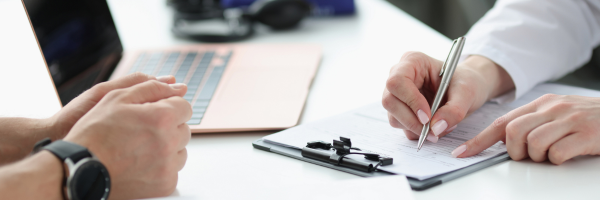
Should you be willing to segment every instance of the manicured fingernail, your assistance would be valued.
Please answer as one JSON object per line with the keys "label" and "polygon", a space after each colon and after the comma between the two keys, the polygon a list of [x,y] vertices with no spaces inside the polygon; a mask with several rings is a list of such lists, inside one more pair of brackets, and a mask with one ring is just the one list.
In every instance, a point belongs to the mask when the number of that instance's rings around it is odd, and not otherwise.
{"label": "manicured fingernail", "polygon": [[444,120],[440,120],[433,125],[431,129],[436,136],[440,135],[441,133],[447,129],[448,125],[446,121]]}
{"label": "manicured fingernail", "polygon": [[183,83],[176,83],[174,84],[169,84],[169,86],[170,86],[174,89],[180,89],[184,87],[185,86],[187,85]]}
{"label": "manicured fingernail", "polygon": [[163,76],[157,77],[157,80],[164,83],[168,82],[172,77],[171,75],[166,75],[168,76]]}
{"label": "manicured fingernail", "polygon": [[457,125],[452,126],[454,127],[449,128],[446,132],[450,133],[451,132],[458,127],[457,126]]}
{"label": "manicured fingernail", "polygon": [[460,155],[465,152],[467,148],[466,145],[461,145],[451,152],[452,157],[456,158]]}
{"label": "manicured fingernail", "polygon": [[429,120],[428,116],[423,112],[425,111],[419,110],[418,109],[417,113],[419,120],[424,126]]}
{"label": "manicured fingernail", "polygon": [[437,142],[439,138],[436,136],[431,134],[427,134],[429,135],[425,138],[429,141],[434,143],[438,143]]}

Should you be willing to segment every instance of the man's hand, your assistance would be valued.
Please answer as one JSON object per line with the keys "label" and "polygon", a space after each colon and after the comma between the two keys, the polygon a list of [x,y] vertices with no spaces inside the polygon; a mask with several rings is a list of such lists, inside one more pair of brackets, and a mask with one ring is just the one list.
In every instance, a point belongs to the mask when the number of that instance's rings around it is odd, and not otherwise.
{"label": "man's hand", "polygon": [[125,88],[144,82],[151,80],[156,80],[166,83],[174,83],[176,79],[172,76],[154,77],[140,73],[136,73],[118,79],[98,84],[80,95],[63,108],[52,117],[45,119],[11,118],[0,118],[0,136],[3,140],[0,140],[0,165],[10,163],[22,159],[30,153],[35,143],[43,138],[50,137],[52,140],[61,139],[65,136],[77,121],[91,109],[109,92],[116,89]]}
{"label": "man's hand", "polygon": [[452,155],[456,157],[467,157],[477,154],[501,140],[506,142],[508,152],[513,160],[521,160],[529,157],[536,162],[548,160],[555,164],[560,164],[578,155],[600,155],[600,102],[600,98],[577,96],[567,96],[547,94],[528,104],[516,109],[497,119],[481,133],[474,138],[466,142],[453,151]]}
{"label": "man's hand", "polygon": [[382,102],[383,106],[388,112],[389,121],[392,127],[404,129],[407,138],[414,140],[418,139],[424,124],[431,120],[431,132],[426,139],[432,142],[437,142],[439,138],[452,131],[466,116],[480,107],[488,100],[497,95],[505,92],[513,86],[509,76],[505,71],[487,58],[479,56],[472,56],[458,66],[452,79],[446,94],[447,98],[441,105],[435,114],[431,119],[431,108],[430,104],[433,100],[438,89],[441,79],[439,75],[443,62],[432,58],[420,52],[408,52],[403,55],[400,62],[391,69],[384,93]]}
{"label": "man's hand", "polygon": [[185,148],[191,136],[189,126],[185,123],[190,119],[192,112],[191,105],[181,97],[187,92],[187,87],[183,84],[167,84],[156,81],[147,81],[128,88],[112,90],[105,95],[99,103],[95,106],[76,123],[64,140],[73,142],[89,148],[91,152],[95,154],[108,169],[112,180],[112,187],[111,198],[120,199],[127,199],[165,196],[172,193],[176,187],[178,171],[182,169],[187,159],[187,152]]}
{"label": "man's hand", "polygon": [[56,114],[52,117],[48,119],[51,123],[54,130],[50,136],[53,140],[63,138],[70,130],[77,121],[91,109],[109,92],[116,89],[125,88],[150,80],[157,80],[169,84],[175,83],[175,78],[172,76],[167,76],[155,78],[156,77],[140,73],[134,73],[115,80],[100,83],[83,93],[71,101]]}

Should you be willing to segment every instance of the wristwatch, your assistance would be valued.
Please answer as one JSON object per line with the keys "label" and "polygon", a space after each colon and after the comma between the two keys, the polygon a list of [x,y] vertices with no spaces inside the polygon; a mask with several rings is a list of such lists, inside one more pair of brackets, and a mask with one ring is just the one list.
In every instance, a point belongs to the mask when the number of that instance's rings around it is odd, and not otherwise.
{"label": "wristwatch", "polygon": [[59,140],[53,142],[48,138],[46,138],[36,143],[36,144],[32,153],[36,153],[42,150],[47,150],[54,154],[58,159],[62,161],[65,172],[65,178],[63,182],[63,195],[66,200],[105,200],[108,198],[110,191],[110,177],[107,168],[86,148],[77,144],[65,141]]}

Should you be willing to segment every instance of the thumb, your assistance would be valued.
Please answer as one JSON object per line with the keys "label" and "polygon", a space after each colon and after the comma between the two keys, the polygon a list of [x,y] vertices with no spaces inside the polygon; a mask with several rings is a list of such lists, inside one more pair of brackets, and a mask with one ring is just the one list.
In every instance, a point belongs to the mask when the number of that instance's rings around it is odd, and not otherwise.
{"label": "thumb", "polygon": [[124,89],[125,96],[124,97],[125,101],[131,103],[139,104],[151,102],[155,102],[160,100],[175,96],[183,97],[187,91],[187,86],[182,83],[168,84],[157,81],[146,81],[146,82],[138,84],[128,88]]}
{"label": "thumb", "polygon": [[449,133],[448,132],[449,128],[453,127],[459,123],[464,119],[474,103],[477,98],[475,97],[476,93],[473,91],[473,87],[459,79],[454,79],[455,80],[451,85],[447,93],[448,99],[446,103],[437,110],[432,118],[431,123],[431,130],[436,137],[441,137]]}

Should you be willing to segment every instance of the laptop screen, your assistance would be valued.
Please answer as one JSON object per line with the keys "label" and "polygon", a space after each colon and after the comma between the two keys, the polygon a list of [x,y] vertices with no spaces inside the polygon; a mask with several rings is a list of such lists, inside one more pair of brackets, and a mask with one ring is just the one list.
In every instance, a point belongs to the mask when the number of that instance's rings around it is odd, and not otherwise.
{"label": "laptop screen", "polygon": [[106,0],[23,0],[25,6],[46,62],[62,102],[64,106],[74,98],[97,83],[107,80],[109,76],[121,57],[123,49],[108,6]]}

